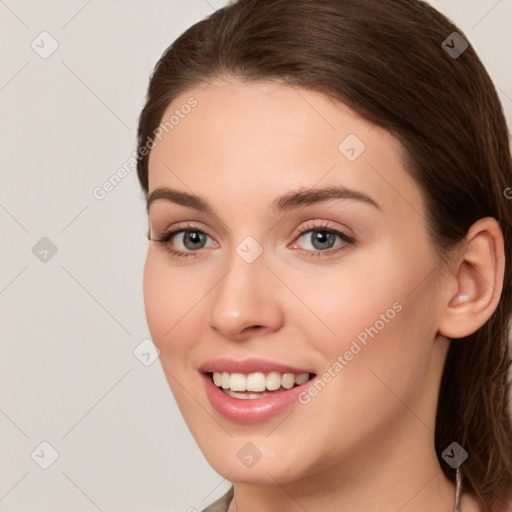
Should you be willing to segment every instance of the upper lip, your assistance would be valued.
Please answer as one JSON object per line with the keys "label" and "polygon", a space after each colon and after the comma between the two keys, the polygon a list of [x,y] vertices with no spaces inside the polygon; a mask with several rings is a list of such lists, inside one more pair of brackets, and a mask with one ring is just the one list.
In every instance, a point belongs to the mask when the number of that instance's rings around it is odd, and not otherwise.
{"label": "upper lip", "polygon": [[291,373],[295,374],[308,373],[315,373],[309,369],[300,368],[287,365],[268,360],[253,358],[238,360],[223,358],[208,360],[198,368],[202,373],[217,372],[240,373],[247,374],[259,372],[267,373],[273,371],[281,373]]}

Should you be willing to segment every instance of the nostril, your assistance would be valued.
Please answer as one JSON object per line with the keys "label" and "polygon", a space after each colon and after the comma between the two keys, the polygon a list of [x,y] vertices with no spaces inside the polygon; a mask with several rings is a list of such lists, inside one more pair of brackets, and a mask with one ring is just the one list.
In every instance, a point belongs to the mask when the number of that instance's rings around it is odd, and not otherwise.
{"label": "nostril", "polygon": [[250,326],[245,329],[246,330],[258,330],[264,327],[261,325],[253,325],[255,326]]}

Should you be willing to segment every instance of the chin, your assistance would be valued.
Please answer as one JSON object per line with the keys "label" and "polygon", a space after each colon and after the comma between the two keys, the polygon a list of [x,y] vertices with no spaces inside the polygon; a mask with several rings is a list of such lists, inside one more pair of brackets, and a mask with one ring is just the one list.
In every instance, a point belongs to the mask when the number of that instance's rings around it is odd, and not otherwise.
{"label": "chin", "polygon": [[304,476],[307,471],[307,454],[298,450],[289,444],[290,440],[286,440],[277,435],[271,440],[261,436],[248,435],[242,436],[234,436],[222,442],[213,442],[216,436],[198,440],[198,445],[209,464],[214,470],[228,480],[237,483],[246,483],[275,485],[276,481],[283,483],[297,480]]}

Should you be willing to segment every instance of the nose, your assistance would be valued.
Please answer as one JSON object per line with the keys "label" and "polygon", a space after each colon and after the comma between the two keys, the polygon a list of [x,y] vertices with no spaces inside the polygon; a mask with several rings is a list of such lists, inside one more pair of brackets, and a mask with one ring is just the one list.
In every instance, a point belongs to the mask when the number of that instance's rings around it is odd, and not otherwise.
{"label": "nose", "polygon": [[243,340],[256,335],[263,335],[278,330],[282,324],[284,316],[276,288],[278,288],[275,276],[266,266],[262,254],[255,262],[247,263],[235,253],[231,259],[229,268],[214,288],[210,294],[209,326],[222,335],[233,340]]}

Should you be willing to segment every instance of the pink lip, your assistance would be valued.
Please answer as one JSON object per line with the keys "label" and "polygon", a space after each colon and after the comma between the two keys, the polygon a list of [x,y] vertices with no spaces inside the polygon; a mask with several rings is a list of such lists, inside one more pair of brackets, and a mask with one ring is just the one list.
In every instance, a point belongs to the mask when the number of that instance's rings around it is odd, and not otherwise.
{"label": "pink lip", "polygon": [[205,384],[206,392],[208,399],[215,410],[220,414],[229,420],[241,423],[255,423],[264,421],[282,412],[295,402],[298,402],[298,395],[303,391],[311,384],[311,380],[301,385],[288,390],[281,390],[273,391],[271,395],[262,398],[252,399],[241,399],[233,398],[227,395],[219,388],[215,385],[208,374],[201,374]]}
{"label": "pink lip", "polygon": [[242,360],[237,360],[221,358],[208,361],[202,365],[198,370],[204,373],[213,372],[245,373],[244,374],[259,372],[267,373],[272,371],[276,371],[282,373],[292,373],[296,374],[305,373],[316,373],[310,369],[302,369],[266,360],[254,358]]}
{"label": "pink lip", "polygon": [[241,423],[255,423],[263,421],[279,414],[296,402],[298,402],[298,395],[311,385],[312,378],[302,385],[286,390],[282,389],[270,392],[270,396],[254,399],[239,399],[231,397],[226,394],[213,383],[210,374],[215,371],[221,371],[245,373],[253,373],[259,371],[266,373],[273,371],[298,374],[303,373],[315,373],[310,371],[259,359],[250,359],[242,361],[223,359],[219,359],[206,362],[199,368],[205,385],[206,394],[213,408],[220,414],[229,420]]}

